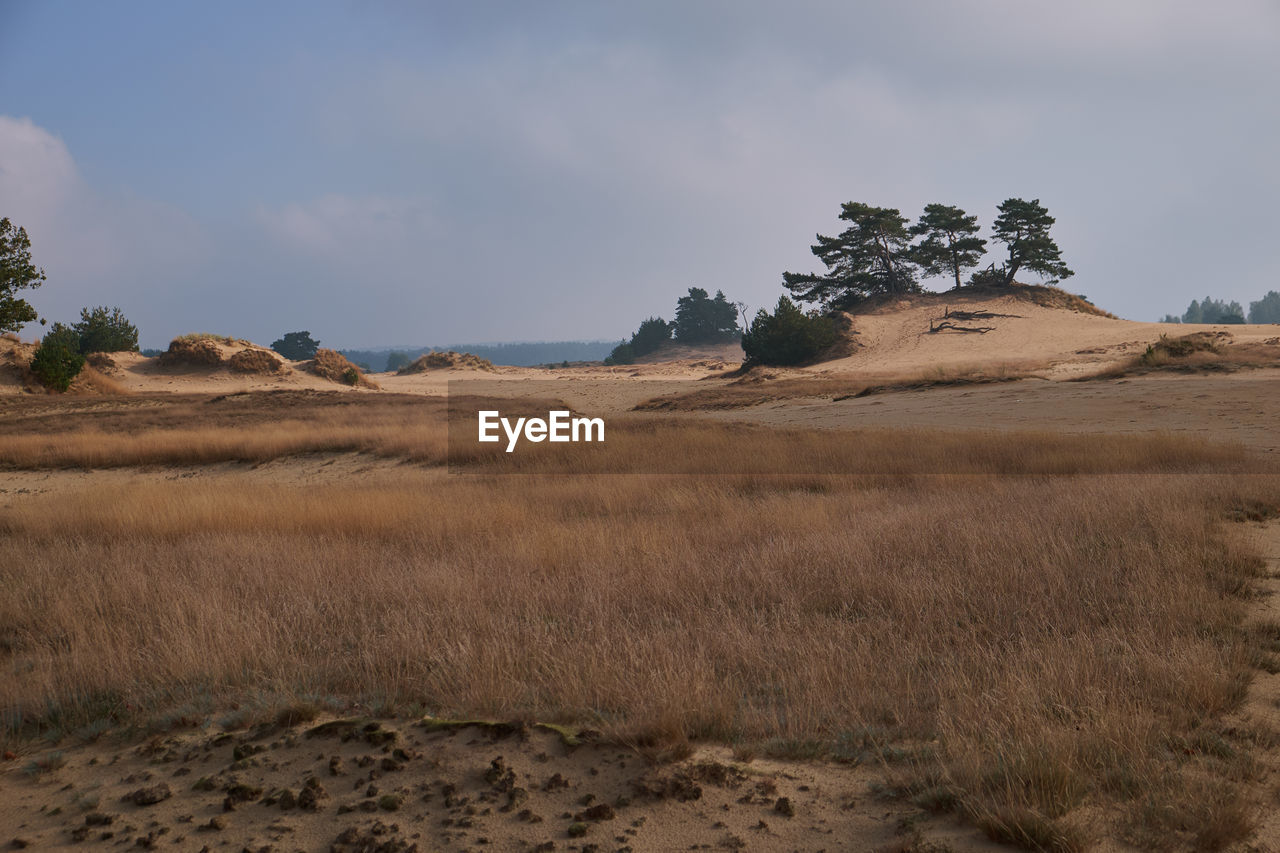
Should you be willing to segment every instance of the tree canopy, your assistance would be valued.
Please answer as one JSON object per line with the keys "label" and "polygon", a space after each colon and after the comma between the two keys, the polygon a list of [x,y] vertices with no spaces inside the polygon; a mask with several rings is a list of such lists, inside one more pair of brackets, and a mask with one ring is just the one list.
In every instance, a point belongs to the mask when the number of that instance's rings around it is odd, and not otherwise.
{"label": "tree canopy", "polygon": [[835,238],[818,234],[811,251],[828,268],[824,274],[783,272],[784,286],[801,302],[816,302],[828,307],[844,307],[862,297],[884,294],[906,294],[920,291],[909,245],[911,236],[907,222],[898,209],[871,206],[860,202],[843,203],[839,219],[851,224]]}
{"label": "tree canopy", "polygon": [[661,318],[651,317],[643,321],[637,331],[631,336],[630,340],[620,343],[605,360],[605,364],[630,364],[637,358],[649,354],[671,340],[674,323],[669,323]]}
{"label": "tree canopy", "polygon": [[999,214],[993,224],[993,240],[1007,245],[1008,257],[1000,272],[1004,286],[1012,285],[1019,270],[1026,269],[1047,276],[1051,285],[1074,274],[1061,259],[1061,252],[1055,241],[1050,237],[1049,232],[1055,220],[1037,200],[1028,201],[1011,197],[999,205]]}
{"label": "tree canopy", "polygon": [[44,272],[32,264],[30,240],[24,228],[14,226],[7,217],[0,220],[0,333],[18,331],[23,325],[36,319],[38,314],[27,301],[14,295],[20,290],[38,288],[46,279]]}
{"label": "tree canopy", "polygon": [[736,339],[740,334],[737,309],[719,289],[714,297],[710,297],[707,291],[701,288],[690,287],[687,295],[678,299],[674,324],[674,338],[681,343],[692,344],[717,343]]}
{"label": "tree canopy", "polygon": [[799,364],[813,359],[824,349],[832,345],[838,336],[832,319],[815,312],[804,312],[783,294],[779,299],[773,315],[761,308],[742,338],[742,345],[748,364],[785,365]]}
{"label": "tree canopy", "polygon": [[271,349],[290,360],[297,361],[314,358],[320,342],[313,339],[308,331],[289,332],[271,344]]}
{"label": "tree canopy", "polygon": [[136,351],[138,347],[138,328],[130,323],[118,307],[109,309],[103,305],[92,309],[84,308],[81,312],[81,320],[71,327],[78,337],[80,353]]}
{"label": "tree canopy", "polygon": [[913,247],[912,255],[925,277],[947,275],[953,277],[957,289],[961,287],[962,272],[977,266],[986,249],[986,241],[976,235],[980,231],[976,216],[969,216],[961,208],[934,203],[926,206],[920,219],[910,230],[911,235],[925,238]]}

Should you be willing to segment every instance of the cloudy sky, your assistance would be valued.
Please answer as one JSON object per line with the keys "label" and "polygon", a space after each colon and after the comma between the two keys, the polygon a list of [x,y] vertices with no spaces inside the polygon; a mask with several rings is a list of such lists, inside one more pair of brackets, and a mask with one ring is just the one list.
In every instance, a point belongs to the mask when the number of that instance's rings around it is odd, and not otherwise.
{"label": "cloudy sky", "polygon": [[813,270],[813,234],[838,232],[838,206],[849,199],[898,208],[913,219],[928,202],[958,204],[989,224],[1001,199],[1038,197],[1059,220],[1054,232],[1076,276],[1065,284],[1122,316],[1151,320],[1208,293],[1247,303],[1280,286],[1280,255],[1271,249],[1280,228],[1280,6],[1272,0],[1045,0],[984,0],[851,2],[718,0],[206,3],[0,0],[0,214],[26,227],[49,281],[30,299],[49,320],[73,320],[83,305],[120,305],[152,347],[188,330],[232,334],[265,342],[302,327],[334,347],[623,337],[650,313],[670,316],[675,298],[692,285],[721,290],[755,308],[776,302],[783,270]]}

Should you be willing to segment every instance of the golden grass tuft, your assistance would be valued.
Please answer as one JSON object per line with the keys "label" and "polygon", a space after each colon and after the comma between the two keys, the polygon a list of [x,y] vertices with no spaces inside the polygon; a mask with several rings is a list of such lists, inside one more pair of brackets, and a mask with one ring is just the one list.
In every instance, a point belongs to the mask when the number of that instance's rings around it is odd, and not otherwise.
{"label": "golden grass tuft", "polygon": [[68,393],[75,395],[122,395],[130,393],[123,385],[87,362],[71,383]]}
{"label": "golden grass tuft", "polygon": [[272,352],[257,348],[247,348],[232,355],[228,360],[228,366],[232,372],[244,374],[267,375],[280,372],[283,366],[282,358]]}
{"label": "golden grass tuft", "polygon": [[1201,332],[1173,338],[1163,334],[1140,355],[1128,361],[1073,380],[1080,381],[1107,379],[1165,371],[1192,373],[1230,372],[1259,368],[1280,367],[1280,337],[1258,342],[1234,343],[1231,334],[1225,331]]}
{"label": "golden grass tuft", "polygon": [[344,356],[330,349],[321,348],[316,351],[314,358],[304,363],[309,372],[331,381],[353,386],[375,389],[380,388],[377,384],[365,376],[363,372]]}
{"label": "golden grass tuft", "polygon": [[162,368],[217,368],[222,366],[223,359],[221,350],[216,339],[206,335],[187,335],[173,339],[166,351],[159,356],[158,362]]}
{"label": "golden grass tuft", "polygon": [[397,375],[408,375],[426,372],[430,370],[456,368],[454,369],[475,369],[494,372],[495,368],[491,361],[469,353],[460,353],[453,351],[439,351],[424,354],[410,364],[397,371]]}
{"label": "golden grass tuft", "polygon": [[254,346],[253,342],[243,339],[238,339],[232,336],[221,335],[204,332],[195,332],[178,336],[173,340],[188,343],[195,343],[201,341],[210,341],[230,346]]}

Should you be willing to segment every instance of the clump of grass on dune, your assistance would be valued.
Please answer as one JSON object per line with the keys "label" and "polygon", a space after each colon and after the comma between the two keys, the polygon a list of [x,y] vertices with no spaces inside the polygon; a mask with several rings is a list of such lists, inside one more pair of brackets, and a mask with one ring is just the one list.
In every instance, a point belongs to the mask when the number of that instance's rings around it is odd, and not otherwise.
{"label": "clump of grass on dune", "polygon": [[[226,707],[251,695],[326,697],[426,708],[440,717],[541,720],[589,725],[656,754],[677,754],[688,740],[710,739],[769,754],[827,755],[884,766],[900,796],[955,812],[999,838],[1032,847],[1076,849],[1082,816],[1102,814],[1128,839],[1169,837],[1207,845],[1230,819],[1250,820],[1251,741],[1222,719],[1242,701],[1262,637],[1238,628],[1260,560],[1219,525],[1228,505],[1280,505],[1280,479],[1262,475],[1231,480],[1209,472],[1235,454],[1161,435],[1106,441],[1089,437],[912,435],[902,439],[850,433],[843,464],[935,445],[888,476],[768,475],[733,468],[742,456],[803,470],[832,433],[727,431],[693,423],[618,431],[618,457],[653,453],[655,441],[726,475],[505,477],[503,463],[481,460],[476,477],[408,467],[337,485],[272,486],[228,475],[212,483],[154,481],[22,501],[0,515],[0,647],[11,663],[0,676],[0,702],[9,739],[91,724],[103,715],[101,696],[154,716],[175,706]],[[1065,476],[1021,476],[1047,457]]]}
{"label": "clump of grass on dune", "polygon": [[379,386],[343,355],[333,350],[321,348],[316,351],[314,358],[305,363],[306,369],[314,374],[334,382],[377,390]]}
{"label": "clump of grass on dune", "polygon": [[1113,366],[1099,372],[1080,377],[1072,381],[1121,378],[1126,376],[1165,371],[1206,373],[1211,372],[1228,372],[1269,367],[1280,367],[1280,337],[1260,342],[1233,343],[1229,332],[1198,332],[1173,338],[1163,335],[1156,341],[1148,345],[1143,353],[1124,363]]}

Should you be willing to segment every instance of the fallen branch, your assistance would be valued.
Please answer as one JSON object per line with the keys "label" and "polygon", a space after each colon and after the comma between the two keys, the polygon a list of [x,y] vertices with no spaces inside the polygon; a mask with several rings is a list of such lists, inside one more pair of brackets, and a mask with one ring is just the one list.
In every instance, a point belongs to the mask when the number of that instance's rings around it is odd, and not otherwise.
{"label": "fallen branch", "polygon": [[951,331],[969,333],[977,333],[984,334],[995,329],[995,327],[983,327],[961,326],[948,321],[944,321],[935,325],[931,319],[929,333],[934,334],[945,331]]}

